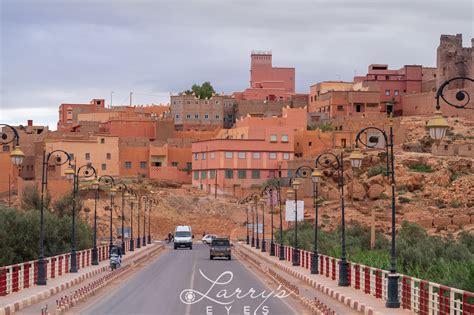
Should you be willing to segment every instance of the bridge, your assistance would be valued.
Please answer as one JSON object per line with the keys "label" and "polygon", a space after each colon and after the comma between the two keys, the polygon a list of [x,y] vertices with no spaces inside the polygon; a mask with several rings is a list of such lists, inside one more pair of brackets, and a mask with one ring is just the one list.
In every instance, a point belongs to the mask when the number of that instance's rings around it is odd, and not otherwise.
{"label": "bridge", "polygon": [[[209,260],[209,246],[197,242],[192,249],[173,250],[172,245],[159,241],[155,241],[145,247],[126,252],[121,269],[110,271],[108,260],[108,245],[99,246],[99,265],[91,265],[91,249],[77,252],[78,273],[69,273],[70,253],[46,258],[48,286],[35,286],[37,275],[37,260],[0,268],[0,315],[19,314],[59,314],[67,312],[77,314],[315,314],[474,314],[474,294],[411,277],[400,275],[399,282],[401,307],[397,309],[386,308],[388,271],[349,262],[348,274],[350,287],[338,287],[339,273],[339,259],[319,254],[317,263],[319,274],[310,274],[313,253],[299,250],[299,266],[294,266],[291,262],[294,249],[287,246],[283,247],[284,260],[280,260],[280,247],[276,245],[274,256],[241,242],[234,242],[232,260]],[[270,242],[266,240],[266,248],[270,248]]]}

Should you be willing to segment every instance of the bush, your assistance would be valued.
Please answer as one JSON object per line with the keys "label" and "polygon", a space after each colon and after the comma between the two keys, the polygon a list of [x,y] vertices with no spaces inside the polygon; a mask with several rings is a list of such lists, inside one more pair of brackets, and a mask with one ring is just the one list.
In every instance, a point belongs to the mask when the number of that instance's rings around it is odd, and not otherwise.
{"label": "bush", "polygon": [[450,207],[456,208],[460,208],[462,206],[462,202],[458,200],[454,200],[452,201],[451,201],[450,205],[452,206]]}
{"label": "bush", "polygon": [[[64,195],[53,203],[53,207],[55,214],[56,214],[60,217],[67,215],[69,216],[72,215],[73,201],[73,193],[71,192]],[[76,202],[75,207],[76,213],[80,212],[83,206],[83,202],[78,198],[76,198]]]}
{"label": "bush", "polygon": [[431,173],[434,171],[431,167],[431,166],[421,163],[417,163],[415,164],[409,165],[409,169],[415,172],[418,172]]}
{"label": "bush", "polygon": [[334,131],[334,127],[329,123],[323,123],[319,125],[318,128],[319,129],[323,132]]}
{"label": "bush", "polygon": [[368,170],[367,175],[369,178],[380,174],[386,174],[387,170],[386,165],[378,165],[373,167]]}
{"label": "bush", "polygon": [[[28,210],[24,212],[20,212],[15,209],[0,207],[0,253],[0,266],[7,265],[37,259],[39,251],[38,247],[40,230],[40,214],[38,210]],[[44,237],[45,255],[46,257],[68,252],[71,247],[71,236],[72,222],[70,216],[59,217],[45,208],[44,215]],[[93,247],[93,234],[91,228],[83,221],[79,218],[76,218],[76,230],[77,250]]]}
{"label": "bush", "polygon": [[404,197],[400,196],[399,195],[399,199],[398,197],[399,202],[403,204],[406,203],[410,203],[411,201],[411,199],[409,198]]}
{"label": "bush", "polygon": [[[21,202],[21,208],[25,210],[34,209],[40,210],[41,206],[41,195],[39,190],[37,186],[31,187],[33,186],[26,186],[23,191],[23,194]],[[44,195],[44,208],[49,208],[51,201],[51,197],[50,195],[47,191]]]}

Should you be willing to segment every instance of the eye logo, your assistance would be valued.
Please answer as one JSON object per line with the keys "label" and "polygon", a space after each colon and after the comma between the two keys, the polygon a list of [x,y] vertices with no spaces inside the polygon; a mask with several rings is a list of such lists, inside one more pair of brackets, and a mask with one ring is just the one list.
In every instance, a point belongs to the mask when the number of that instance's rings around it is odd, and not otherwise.
{"label": "eye logo", "polygon": [[191,303],[195,300],[196,297],[194,293],[192,292],[188,292],[184,295],[184,300],[185,298],[186,302]]}

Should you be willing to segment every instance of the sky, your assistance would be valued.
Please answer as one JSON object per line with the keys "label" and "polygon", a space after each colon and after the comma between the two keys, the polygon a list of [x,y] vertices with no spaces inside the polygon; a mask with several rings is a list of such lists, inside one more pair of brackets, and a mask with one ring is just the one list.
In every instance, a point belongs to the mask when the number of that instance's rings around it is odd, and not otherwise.
{"label": "sky", "polygon": [[114,105],[129,103],[129,93],[133,91],[133,104],[169,103],[169,94],[186,90],[194,83],[211,82],[217,92],[231,93],[244,90],[249,84],[250,51],[255,50],[272,50],[274,66],[296,67],[296,92],[307,93],[311,84],[326,80],[352,80],[354,74],[365,75],[369,64],[383,63],[396,70],[406,64],[436,65],[436,51],[440,35],[462,33],[465,46],[470,46],[470,40],[474,35],[473,25],[474,9],[472,0],[270,0],[94,0],[0,0],[0,123],[25,124],[27,119],[33,119],[35,124],[55,127],[58,116],[58,108],[61,103],[87,103],[94,98],[104,98],[109,105],[112,97]]}

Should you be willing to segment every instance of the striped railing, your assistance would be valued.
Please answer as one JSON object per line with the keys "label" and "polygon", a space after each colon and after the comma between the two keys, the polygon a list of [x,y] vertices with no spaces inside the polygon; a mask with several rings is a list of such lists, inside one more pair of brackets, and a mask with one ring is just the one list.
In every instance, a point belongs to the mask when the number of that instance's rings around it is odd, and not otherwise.
{"label": "striped railing", "polygon": [[[435,314],[450,314],[461,315],[474,314],[474,293],[454,288],[444,286],[439,284],[400,274],[399,275],[399,294],[402,307],[422,315]],[[348,279],[351,287],[380,299],[387,300],[387,288],[389,271],[371,267],[351,262],[348,262]],[[318,254],[318,273],[336,281],[339,281],[339,265],[340,259],[324,255]],[[312,262],[312,252],[299,250],[299,265],[304,268],[310,270]],[[284,256],[286,261],[292,261],[294,251],[294,247],[284,246]],[[275,243],[275,257],[278,258],[280,254],[280,246]],[[270,251],[270,241],[266,240],[267,253]]]}
{"label": "striped railing", "polygon": [[[36,285],[38,274],[38,260],[37,260],[0,267],[0,296],[5,296],[32,286]],[[46,274],[46,279],[54,279],[70,272],[71,264],[70,253],[63,254],[45,258]],[[85,249],[87,250],[77,251],[76,256],[78,270],[90,266],[92,263],[92,249]],[[98,257],[99,261],[108,259],[109,253],[109,245],[98,246]]]}

